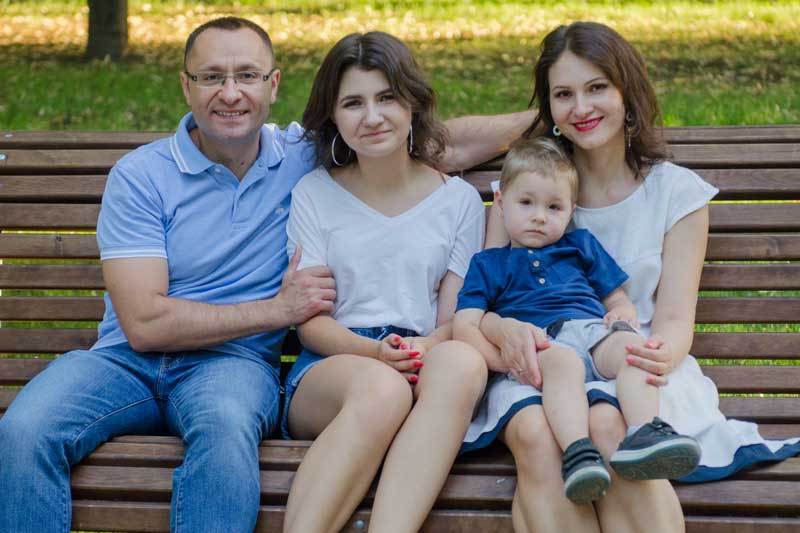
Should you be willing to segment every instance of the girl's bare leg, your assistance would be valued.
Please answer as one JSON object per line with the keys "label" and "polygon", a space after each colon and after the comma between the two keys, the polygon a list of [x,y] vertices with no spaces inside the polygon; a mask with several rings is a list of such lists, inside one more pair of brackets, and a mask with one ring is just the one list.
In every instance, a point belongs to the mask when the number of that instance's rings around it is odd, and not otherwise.
{"label": "girl's bare leg", "polygon": [[412,402],[411,387],[400,373],[380,361],[352,355],[331,356],[312,367],[302,380],[293,398],[289,413],[289,425],[293,435],[302,439],[316,439],[306,454],[294,478],[288,500],[283,531],[300,533],[337,532],[342,528],[366,493],[387,449],[410,409]]}
{"label": "girl's bare leg", "polygon": [[511,418],[502,435],[502,439],[511,450],[517,466],[517,485],[512,506],[512,519],[515,533],[600,533],[600,528],[592,505],[575,505],[564,496],[564,487],[561,475],[561,461],[562,451],[555,439],[548,424],[543,408],[537,404],[523,408]]}
{"label": "girl's bare leg", "polygon": [[[685,529],[683,514],[676,493],[668,481],[664,480],[638,481],[629,481],[614,474],[613,469],[608,469],[612,475],[611,487],[605,497],[595,503],[602,530],[609,533],[635,533],[645,531],[657,531],[661,533],[682,533]],[[591,437],[607,461],[617,448],[626,433],[626,426],[621,413],[613,406],[604,402],[590,408],[589,423]]]}
{"label": "girl's bare leg", "polygon": [[487,370],[483,357],[469,345],[455,340],[436,345],[426,356],[418,384],[415,388],[416,403],[397,434],[386,457],[373,507],[369,530],[380,533],[415,533],[420,529],[442,488],[461,444],[475,408],[485,389]]}

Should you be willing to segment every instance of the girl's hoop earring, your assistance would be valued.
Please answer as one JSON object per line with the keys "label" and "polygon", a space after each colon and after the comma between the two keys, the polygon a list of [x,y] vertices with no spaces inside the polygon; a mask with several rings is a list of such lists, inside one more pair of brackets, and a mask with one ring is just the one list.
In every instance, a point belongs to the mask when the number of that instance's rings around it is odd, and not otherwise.
{"label": "girl's hoop earring", "polygon": [[410,154],[412,153],[413,149],[413,124],[410,124],[409,131],[408,152]]}
{"label": "girl's hoop earring", "polygon": [[[334,137],[331,144],[331,155],[333,163],[337,166],[341,166],[345,163],[341,163],[336,159],[335,152],[335,145],[336,141],[339,136],[338,130]],[[348,155],[348,160],[349,158],[349,153]]]}
{"label": "girl's hoop earring", "polygon": [[555,137],[559,137],[561,136],[561,132],[560,128],[556,125],[554,123],[552,130],[552,132]]}

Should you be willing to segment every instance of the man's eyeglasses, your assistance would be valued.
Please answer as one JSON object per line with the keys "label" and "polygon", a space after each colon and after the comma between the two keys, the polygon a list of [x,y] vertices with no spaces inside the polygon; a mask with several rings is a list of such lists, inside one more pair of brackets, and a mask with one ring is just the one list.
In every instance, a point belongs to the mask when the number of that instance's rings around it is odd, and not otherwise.
{"label": "man's eyeglasses", "polygon": [[254,85],[268,80],[277,67],[275,67],[265,74],[263,71],[253,70],[241,71],[230,74],[214,71],[202,71],[194,74],[184,71],[191,81],[200,86],[207,87],[222,86],[228,78],[232,78],[236,84],[249,85]]}

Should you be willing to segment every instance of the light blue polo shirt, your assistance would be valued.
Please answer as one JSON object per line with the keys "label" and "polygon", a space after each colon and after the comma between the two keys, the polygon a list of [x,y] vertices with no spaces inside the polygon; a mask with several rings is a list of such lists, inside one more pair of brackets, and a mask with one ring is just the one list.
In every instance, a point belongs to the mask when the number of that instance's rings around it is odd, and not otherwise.
{"label": "light blue polo shirt", "polygon": [[[123,157],[111,170],[105,189],[97,230],[101,259],[148,257],[166,258],[169,269],[169,296],[212,304],[232,304],[274,297],[278,291],[287,264],[286,229],[292,189],[299,179],[314,167],[314,153],[310,144],[300,140],[304,129],[294,122],[284,131],[273,124],[262,125],[259,157],[241,181],[225,167],[209,160],[194,144],[188,133],[196,124],[190,112],[181,121],[176,134],[141,147]],[[279,365],[280,345],[286,332],[282,329],[242,338],[208,348],[212,351],[263,359]],[[94,349],[127,343],[110,299],[106,293],[106,309]]]}

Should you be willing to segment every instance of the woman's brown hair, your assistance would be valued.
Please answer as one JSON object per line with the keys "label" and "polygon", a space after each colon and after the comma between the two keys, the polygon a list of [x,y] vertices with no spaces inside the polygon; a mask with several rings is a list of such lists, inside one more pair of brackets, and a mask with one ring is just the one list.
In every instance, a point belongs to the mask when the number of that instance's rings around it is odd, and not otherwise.
{"label": "woman's brown hair", "polygon": [[[641,177],[645,167],[667,158],[668,152],[659,129],[661,116],[654,89],[649,80],[644,59],[638,51],[620,35],[608,26],[593,22],[575,22],[566,26],[559,26],[545,37],[541,45],[541,53],[534,70],[534,91],[529,105],[539,104],[539,113],[530,128],[523,135],[529,137],[539,132],[554,138],[552,130],[554,125],[549,102],[550,89],[549,78],[550,69],[566,50],[598,67],[622,94],[626,112],[625,127],[626,140],[631,143],[625,154],[627,164],[634,172],[637,178]],[[569,151],[573,150],[572,143],[562,135],[559,139]]]}
{"label": "woman's brown hair", "polygon": [[[372,31],[364,34],[356,33],[348,35],[335,44],[325,58],[316,75],[302,121],[306,130],[305,138],[311,140],[315,146],[316,162],[329,169],[334,166],[330,145],[338,131],[332,120],[342,77],[347,69],[354,66],[366,70],[378,70],[385,75],[393,92],[403,105],[408,106],[412,113],[413,144],[410,154],[412,158],[437,168],[447,143],[447,132],[435,115],[436,99],[435,94],[406,45],[394,36],[383,32]],[[340,138],[336,145],[336,160],[342,162],[351,160],[352,152]]]}

